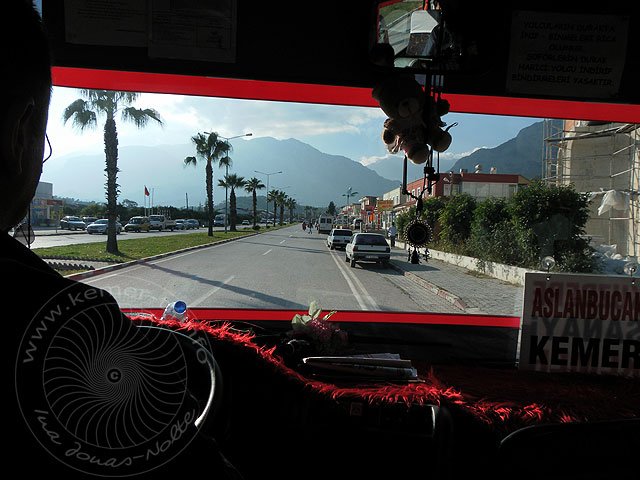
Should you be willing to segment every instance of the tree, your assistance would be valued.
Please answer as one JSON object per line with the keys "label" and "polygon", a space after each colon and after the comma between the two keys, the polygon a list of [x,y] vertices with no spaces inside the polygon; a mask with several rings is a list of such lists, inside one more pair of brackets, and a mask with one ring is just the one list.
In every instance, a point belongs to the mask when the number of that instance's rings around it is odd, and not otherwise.
{"label": "tree", "polygon": [[335,215],[336,211],[335,203],[332,201],[331,200],[327,208],[327,213],[329,213],[331,215]]}
{"label": "tree", "polygon": [[[275,226],[276,220],[276,213],[278,197],[278,190],[273,189],[269,192],[268,193],[267,199],[267,203],[271,201],[274,205],[273,213],[274,217],[273,222],[273,226]],[[267,226],[269,221],[267,217]]]}
{"label": "tree", "polygon": [[230,231],[236,231],[237,215],[236,200],[235,189],[244,187],[247,184],[243,177],[239,176],[236,174],[229,174],[224,177],[225,178],[218,181],[218,185],[230,189],[229,200],[229,227]]}
{"label": "tree", "polygon": [[[284,209],[285,203],[289,197],[286,193],[282,191],[278,191],[276,196],[277,198],[277,202],[280,207],[280,212],[279,225],[283,225],[283,221]],[[275,224],[275,215],[274,217],[274,226]]]}
{"label": "tree", "polygon": [[247,192],[252,194],[253,218],[253,223],[254,229],[257,225],[257,190],[266,188],[264,184],[258,179],[254,177],[246,181],[245,188]]}
{"label": "tree", "polygon": [[289,210],[289,222],[293,224],[294,211],[297,205],[297,204],[296,200],[290,197],[289,197],[286,203],[286,206]]}
{"label": "tree", "polygon": [[465,243],[469,237],[471,232],[471,224],[476,206],[476,199],[467,193],[455,195],[448,200],[440,215],[440,221],[442,225],[441,238],[450,247],[464,247]]}
{"label": "tree", "polygon": [[213,202],[213,170],[212,163],[219,162],[219,165],[226,165],[222,162],[230,162],[228,155],[231,147],[227,141],[214,132],[206,133],[199,133],[190,138],[196,149],[196,156],[189,156],[184,159],[185,165],[191,165],[196,166],[199,160],[206,162],[205,168],[208,217],[208,236],[213,236],[214,211]]}
{"label": "tree", "polygon": [[516,233],[519,246],[524,251],[523,266],[538,268],[540,260],[546,256],[553,256],[556,261],[556,271],[593,272],[596,268],[596,263],[589,245],[589,241],[584,238],[586,223],[589,217],[589,196],[576,191],[572,185],[556,186],[548,186],[539,181],[534,181],[525,188],[519,190],[509,203],[512,227]]}
{"label": "tree", "polygon": [[63,120],[65,124],[72,118],[72,125],[82,131],[95,128],[99,116],[105,116],[104,135],[106,166],[105,170],[107,179],[106,184],[107,214],[108,222],[106,252],[117,254],[118,249],[115,224],[117,215],[117,198],[119,191],[117,182],[118,164],[118,141],[115,117],[119,112],[122,120],[132,122],[139,128],[143,128],[148,125],[149,121],[154,121],[162,126],[163,122],[158,112],[153,109],[141,109],[130,106],[139,98],[139,93],[102,90],[81,89],[80,93],[83,98],[79,98],[66,107],[63,114]]}

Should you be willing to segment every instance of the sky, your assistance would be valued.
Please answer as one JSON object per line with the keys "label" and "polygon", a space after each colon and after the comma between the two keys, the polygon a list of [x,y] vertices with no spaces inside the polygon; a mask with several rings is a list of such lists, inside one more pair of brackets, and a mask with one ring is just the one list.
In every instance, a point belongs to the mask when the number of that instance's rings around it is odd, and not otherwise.
{"label": "sky", "polygon": [[[150,124],[142,130],[117,118],[119,146],[143,145],[147,146],[188,144],[192,136],[199,132],[217,131],[220,136],[229,137],[251,133],[251,137],[233,139],[232,143],[267,136],[279,139],[295,138],[325,153],[345,156],[368,166],[378,159],[389,155],[380,137],[385,115],[380,108],[321,105],[284,102],[274,102],[176,95],[142,93],[134,106],[141,108],[155,108],[164,120],[164,126]],[[104,152],[103,133],[104,118],[99,118],[97,129],[79,132],[70,121],[65,125],[62,119],[64,108],[80,97],[80,91],[72,88],[54,87],[50,106],[47,132],[52,146],[53,156],[45,163],[41,180],[53,183],[54,195],[59,197],[70,196],[67,192],[56,188],[56,181],[60,184],[60,169],[51,167],[57,162],[57,168],[69,155],[98,154]],[[449,131],[454,139],[449,149],[441,156],[441,160],[456,159],[483,147],[494,147],[512,138],[523,128],[541,119],[450,113],[441,118],[446,124],[459,123]],[[80,200],[99,200],[105,198],[102,190],[93,198]],[[95,167],[102,176],[105,164],[103,160]]]}

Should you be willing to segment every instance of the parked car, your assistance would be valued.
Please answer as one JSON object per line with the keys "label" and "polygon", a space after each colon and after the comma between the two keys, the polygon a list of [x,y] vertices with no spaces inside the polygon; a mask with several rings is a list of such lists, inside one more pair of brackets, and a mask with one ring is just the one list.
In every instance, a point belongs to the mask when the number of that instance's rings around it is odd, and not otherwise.
{"label": "parked car", "polygon": [[178,219],[174,221],[176,222],[175,227],[178,230],[185,230],[189,228],[186,224],[185,226],[185,220],[183,219]]}
{"label": "parked car", "polygon": [[85,224],[86,227],[97,220],[97,217],[88,216],[84,216],[83,215],[82,220]]}
{"label": "parked car", "polygon": [[376,262],[385,267],[389,266],[390,254],[390,248],[383,234],[369,233],[355,233],[352,237],[350,242],[345,246],[345,261],[350,263],[351,267],[355,267],[357,261],[367,261]]}
{"label": "parked car", "polygon": [[150,215],[149,217],[151,225],[150,229],[153,229],[161,231],[166,229],[173,231],[176,227],[176,221],[170,219],[164,215],[158,215]]}
{"label": "parked car", "polygon": [[[89,234],[95,233],[106,234],[108,226],[108,219],[98,219],[93,223],[87,226],[86,229]],[[116,234],[120,234],[122,230],[122,226],[120,222],[116,221]]]}
{"label": "parked car", "polygon": [[350,241],[353,234],[352,230],[349,229],[339,228],[332,229],[327,238],[327,246],[331,249],[340,248],[344,248]]}
{"label": "parked car", "polygon": [[242,220],[242,225],[250,225],[250,224],[249,220],[245,219],[246,220]]}
{"label": "parked car", "polygon": [[74,216],[64,216],[60,221],[60,229],[78,230],[76,229],[84,230],[86,227],[86,225],[80,217]]}
{"label": "parked car", "polygon": [[200,225],[198,220],[194,219],[189,219],[184,222],[187,223],[190,227],[188,228],[199,229],[200,227]]}
{"label": "parked car", "polygon": [[150,222],[149,217],[135,216],[137,217],[132,217],[129,221],[124,227],[125,232],[133,231],[134,232],[139,232],[143,231],[148,232],[150,229]]}

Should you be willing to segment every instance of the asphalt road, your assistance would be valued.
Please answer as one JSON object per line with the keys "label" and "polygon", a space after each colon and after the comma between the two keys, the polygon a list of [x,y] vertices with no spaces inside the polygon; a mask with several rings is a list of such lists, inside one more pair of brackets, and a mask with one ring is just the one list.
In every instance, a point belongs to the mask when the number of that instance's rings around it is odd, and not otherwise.
{"label": "asphalt road", "polygon": [[329,250],[326,245],[326,234],[304,233],[298,224],[289,227],[147,262],[88,278],[84,282],[108,290],[123,308],[163,307],[172,301],[183,300],[191,307],[275,309],[307,309],[314,299],[325,313],[333,309],[420,312],[426,311],[460,313],[455,307],[436,295],[425,295],[425,289],[405,278],[401,272],[373,264],[359,264],[353,269],[345,261],[343,250]]}

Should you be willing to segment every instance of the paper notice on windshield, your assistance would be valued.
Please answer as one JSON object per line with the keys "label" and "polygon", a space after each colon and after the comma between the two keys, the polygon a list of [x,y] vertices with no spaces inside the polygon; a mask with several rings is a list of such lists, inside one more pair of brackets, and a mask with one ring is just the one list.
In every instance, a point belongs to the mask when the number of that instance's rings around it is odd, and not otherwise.
{"label": "paper notice on windshield", "polygon": [[601,98],[613,97],[618,93],[627,51],[628,17],[621,15],[558,13],[550,15],[544,12],[514,11],[513,16],[506,87],[510,93],[578,97]]}
{"label": "paper notice on windshield", "polygon": [[236,54],[236,10],[237,5],[235,0],[224,0],[213,2],[206,0],[153,0],[149,23],[149,57],[158,57],[213,62],[234,62]]}
{"label": "paper notice on windshield", "polygon": [[147,5],[146,0],[65,0],[65,38],[67,42],[79,44],[114,46],[147,47]]}
{"label": "paper notice on windshield", "polygon": [[148,57],[215,62],[235,62],[236,52],[236,30],[237,4],[236,0],[221,0],[214,2],[205,0],[65,0],[65,40],[70,43],[92,45],[147,48]]}

